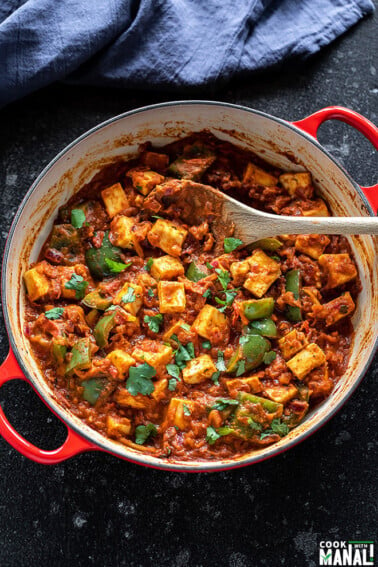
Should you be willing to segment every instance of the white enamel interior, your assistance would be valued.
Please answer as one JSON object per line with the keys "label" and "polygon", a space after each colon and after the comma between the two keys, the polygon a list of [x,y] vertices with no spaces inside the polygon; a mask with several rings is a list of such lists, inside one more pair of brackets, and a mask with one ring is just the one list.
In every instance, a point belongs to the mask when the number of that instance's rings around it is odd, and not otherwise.
{"label": "white enamel interior", "polygon": [[[29,263],[36,260],[41,246],[49,234],[58,207],[62,205],[105,164],[120,158],[128,159],[136,153],[139,144],[148,140],[158,147],[192,132],[207,129],[219,137],[252,150],[268,161],[287,170],[301,170],[303,163],[312,174],[318,188],[328,202],[334,214],[342,216],[356,216],[369,214],[364,202],[350,178],[324,151],[313,139],[284,122],[254,111],[220,103],[172,103],[139,110],[115,118],[85,134],[61,153],[44,171],[35,182],[25,199],[12,228],[6,251],[6,263],[3,270],[3,290],[6,305],[5,316],[14,351],[24,371],[47,402],[67,424],[99,446],[120,456],[149,465],[171,469],[192,470],[214,470],[256,461],[276,454],[309,434],[333,414],[358,383],[373,353],[377,327],[376,315],[378,291],[377,257],[373,239],[369,237],[351,238],[362,283],[362,290],[353,321],[356,331],[353,351],[347,371],[330,397],[306,418],[304,423],[275,445],[252,453],[237,461],[167,463],[154,457],[144,455],[103,437],[58,405],[53,394],[47,386],[33,357],[28,340],[23,335],[24,291],[22,283],[22,275]],[[297,165],[292,161],[291,156],[295,156]]]}

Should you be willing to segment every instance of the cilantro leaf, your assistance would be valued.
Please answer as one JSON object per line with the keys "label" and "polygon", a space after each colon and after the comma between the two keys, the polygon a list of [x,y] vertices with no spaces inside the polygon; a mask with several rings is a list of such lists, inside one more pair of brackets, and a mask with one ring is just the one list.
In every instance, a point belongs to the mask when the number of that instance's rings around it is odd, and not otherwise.
{"label": "cilantro leaf", "polygon": [[154,297],[154,292],[152,288],[149,288],[147,293],[150,298]]}
{"label": "cilantro leaf", "polygon": [[272,420],[270,428],[265,430],[260,436],[260,440],[273,434],[277,434],[281,437],[282,437],[286,436],[289,432],[289,427],[278,418],[276,418]]}
{"label": "cilantro leaf", "polygon": [[157,433],[157,428],[154,424],[150,423],[146,424],[148,425],[140,425],[136,427],[135,432],[135,443],[139,445],[143,445],[148,438],[151,437],[155,437]]}
{"label": "cilantro leaf", "polygon": [[111,273],[120,273],[132,265],[132,263],[131,262],[126,264],[124,263],[115,261],[107,257],[105,257],[105,262],[109,268]]}
{"label": "cilantro leaf", "polygon": [[153,258],[149,258],[147,261],[145,268],[148,272],[150,271],[153,264]]}
{"label": "cilantro leaf", "polygon": [[222,372],[226,371],[226,366],[224,360],[224,356],[223,352],[218,350],[217,356],[217,360],[216,364],[217,370]]}
{"label": "cilantro leaf", "polygon": [[268,365],[272,363],[276,358],[276,356],[277,356],[275,351],[269,351],[265,353],[263,359],[264,364]]}
{"label": "cilantro leaf", "polygon": [[254,431],[259,432],[262,430],[262,425],[258,423],[251,418],[248,418],[248,427]]}
{"label": "cilantro leaf", "polygon": [[215,301],[219,304],[224,306],[220,308],[219,309],[220,312],[224,312],[227,307],[231,306],[237,294],[237,290],[226,290],[223,292],[225,295],[225,299],[223,300],[215,296]]}
{"label": "cilantro leaf", "polygon": [[230,406],[237,406],[239,405],[239,401],[234,399],[223,398],[219,398],[211,408],[212,410],[214,409],[215,410],[222,411],[226,409]]}
{"label": "cilantro leaf", "polygon": [[180,379],[180,371],[179,367],[175,364],[167,364],[166,367],[166,369],[169,375],[178,380]]}
{"label": "cilantro leaf", "polygon": [[83,277],[75,273],[73,273],[70,279],[70,280],[65,283],[65,288],[67,289],[71,289],[75,290],[75,298],[77,299],[81,299],[85,296],[85,291],[88,286],[89,285],[87,281],[85,281]]}
{"label": "cilantro leaf", "polygon": [[208,289],[203,293],[203,297],[207,299],[210,299],[212,297],[212,293],[211,293],[210,289]]}
{"label": "cilantro leaf", "polygon": [[221,437],[227,435],[235,431],[231,428],[227,427],[221,427],[217,430],[212,426],[208,426],[206,432],[206,441],[210,444],[208,445],[212,445]]}
{"label": "cilantro leaf", "polygon": [[122,302],[126,304],[135,302],[136,298],[135,291],[132,287],[129,287],[126,293],[122,296],[121,301]]}
{"label": "cilantro leaf", "polygon": [[54,320],[58,319],[63,315],[64,309],[60,307],[55,307],[45,312],[45,317],[50,320]]}
{"label": "cilantro leaf", "polygon": [[211,377],[212,382],[213,381],[215,385],[219,385],[219,383],[220,371],[216,371],[216,373],[215,371]]}
{"label": "cilantro leaf", "polygon": [[150,330],[155,333],[158,333],[160,329],[160,326],[163,322],[163,315],[159,313],[160,314],[158,314],[154,316],[147,316],[149,315],[144,316],[144,322],[147,323]]}
{"label": "cilantro leaf", "polygon": [[190,416],[191,414],[190,410],[187,404],[184,403],[183,406],[183,412],[185,416]]}
{"label": "cilantro leaf", "polygon": [[276,418],[272,420],[271,424],[271,428],[273,432],[278,434],[281,437],[286,436],[289,432],[289,428],[286,423],[284,423],[278,418]]}
{"label": "cilantro leaf", "polygon": [[213,348],[212,347],[212,346],[209,340],[206,340],[202,342],[202,348],[207,349]]}
{"label": "cilantro leaf", "polygon": [[211,270],[215,269],[214,268],[214,266],[212,266],[212,264],[207,261],[206,264],[207,268]]}
{"label": "cilantro leaf", "polygon": [[208,426],[206,432],[206,441],[207,441],[209,445],[213,445],[220,437],[219,433],[217,433],[216,429],[212,426]]}
{"label": "cilantro leaf", "polygon": [[151,379],[156,375],[156,370],[146,362],[141,365],[136,367],[130,367],[129,372],[129,377],[126,383],[126,387],[131,395],[135,396],[139,393],[146,395],[151,394],[154,390],[154,386]]}
{"label": "cilantro leaf", "polygon": [[82,228],[82,227],[86,220],[85,212],[81,209],[72,209],[71,214],[71,223],[74,228]]}
{"label": "cilantro leaf", "polygon": [[174,378],[170,378],[168,382],[168,390],[171,391],[175,391],[177,386],[177,382],[179,382]]}
{"label": "cilantro leaf", "polygon": [[175,361],[178,367],[181,369],[185,367],[188,361],[192,360],[195,356],[194,350],[194,346],[192,342],[190,342],[185,346],[181,344],[176,335],[171,335],[171,339],[175,340],[178,344],[178,348],[175,354]]}
{"label": "cilantro leaf", "polygon": [[238,364],[237,365],[236,377],[238,377],[245,373],[245,360],[239,360]]}
{"label": "cilantro leaf", "polygon": [[231,252],[240,246],[243,245],[243,241],[237,238],[231,237],[227,237],[229,238],[224,238],[224,250],[227,254]]}
{"label": "cilantro leaf", "polygon": [[230,275],[228,271],[224,270],[217,268],[219,269],[215,269],[216,274],[217,272],[219,282],[221,283],[223,290],[226,290],[229,282],[231,281]]}

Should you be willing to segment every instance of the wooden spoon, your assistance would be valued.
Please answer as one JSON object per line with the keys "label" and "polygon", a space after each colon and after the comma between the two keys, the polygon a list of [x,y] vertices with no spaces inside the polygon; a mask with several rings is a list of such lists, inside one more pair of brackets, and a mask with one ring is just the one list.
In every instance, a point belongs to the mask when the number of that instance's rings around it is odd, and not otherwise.
{"label": "wooden spoon", "polygon": [[242,240],[245,246],[263,238],[283,234],[341,234],[345,235],[358,234],[378,235],[378,217],[316,217],[284,216],[272,214],[255,209],[242,203],[212,187],[190,181],[182,181],[180,189],[180,200],[174,200],[184,206],[187,219],[193,221],[197,224],[199,219],[206,220],[206,210],[214,211],[214,219],[211,224],[214,235],[218,241],[231,234]]}

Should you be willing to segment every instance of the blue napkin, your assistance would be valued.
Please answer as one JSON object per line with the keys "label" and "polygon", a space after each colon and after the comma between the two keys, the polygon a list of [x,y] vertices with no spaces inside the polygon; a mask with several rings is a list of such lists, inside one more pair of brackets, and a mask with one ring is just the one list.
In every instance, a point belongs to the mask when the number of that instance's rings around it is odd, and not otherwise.
{"label": "blue napkin", "polygon": [[154,88],[177,88],[213,85],[229,80],[239,74],[268,68],[291,58],[304,59],[329,43],[374,9],[372,0],[0,0],[0,107],[56,80],[67,80],[74,83],[148,89]]}

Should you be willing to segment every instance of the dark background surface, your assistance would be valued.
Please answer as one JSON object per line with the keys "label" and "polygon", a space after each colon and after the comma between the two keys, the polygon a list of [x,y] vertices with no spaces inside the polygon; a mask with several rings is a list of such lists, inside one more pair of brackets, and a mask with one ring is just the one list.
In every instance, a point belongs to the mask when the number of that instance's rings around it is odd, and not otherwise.
{"label": "dark background surface", "polygon": [[[0,567],[40,566],[50,563],[55,566],[165,566],[188,567],[217,565],[234,567],[265,566],[315,567],[318,563],[317,543],[322,539],[377,539],[377,419],[376,386],[378,368],[377,357],[357,391],[337,415],[311,438],[283,455],[251,467],[229,472],[197,475],[168,473],[143,468],[100,453],[84,454],[59,465],[49,467],[36,464],[22,457],[0,438]],[[377,15],[362,22],[337,42],[300,68],[291,68],[240,81],[219,92],[173,93],[142,93],[62,86],[53,86],[0,111],[0,223],[2,248],[14,215],[25,192],[42,168],[69,142],[89,128],[112,116],[145,104],[184,98],[208,98],[241,104],[290,120],[297,120],[324,106],[339,104],[354,109],[376,123],[378,110]],[[0,403],[17,429],[30,440],[47,450],[56,447],[65,439],[65,430],[25,384],[13,381],[0,390]],[[368,185],[376,182],[377,154],[365,139],[346,125],[333,122],[321,127],[319,140],[349,171],[358,183]],[[8,349],[6,330],[0,322],[0,356],[4,359]]]}

